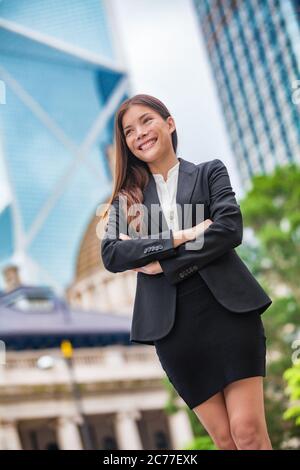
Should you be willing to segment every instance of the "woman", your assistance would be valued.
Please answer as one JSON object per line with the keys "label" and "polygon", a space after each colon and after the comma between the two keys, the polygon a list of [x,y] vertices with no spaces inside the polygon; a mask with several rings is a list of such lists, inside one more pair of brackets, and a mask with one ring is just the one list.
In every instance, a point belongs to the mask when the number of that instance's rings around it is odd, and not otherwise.
{"label": "woman", "polygon": [[[197,416],[219,449],[272,449],[265,420],[263,389],[263,379],[265,375],[266,339],[261,314],[273,303],[233,249],[242,242],[242,216],[231,187],[226,167],[221,160],[216,159],[196,165],[176,156],[177,136],[174,120],[163,103],[155,97],[143,94],[134,96],[121,104],[115,118],[116,165],[115,170],[115,186],[110,202],[110,215],[101,244],[103,264],[110,272],[120,272],[131,269],[137,272],[137,285],[130,341],[154,345],[161,364],[177,392]],[[196,206],[200,206],[201,222],[197,216]],[[149,212],[153,204],[159,213]],[[201,242],[196,248],[190,245]]]}

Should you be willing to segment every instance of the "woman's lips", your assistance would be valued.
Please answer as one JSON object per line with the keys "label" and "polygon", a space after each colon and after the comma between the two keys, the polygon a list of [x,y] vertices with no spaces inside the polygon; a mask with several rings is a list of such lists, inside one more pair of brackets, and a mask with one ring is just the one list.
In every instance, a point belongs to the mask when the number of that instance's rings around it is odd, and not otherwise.
{"label": "woman's lips", "polygon": [[149,139],[149,141],[141,146],[140,145],[139,150],[145,151],[151,148],[156,144],[157,140],[157,138],[152,138],[154,139]]}

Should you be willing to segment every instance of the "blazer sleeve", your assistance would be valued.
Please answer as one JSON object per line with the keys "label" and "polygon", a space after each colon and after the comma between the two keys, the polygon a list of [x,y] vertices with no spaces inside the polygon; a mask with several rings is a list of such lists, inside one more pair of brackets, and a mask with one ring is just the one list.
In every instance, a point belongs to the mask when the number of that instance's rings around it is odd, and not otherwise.
{"label": "blazer sleeve", "polygon": [[131,269],[141,267],[153,261],[159,260],[176,255],[176,251],[173,241],[173,230],[169,229],[155,234],[155,238],[149,236],[145,236],[124,240],[119,240],[119,233],[127,233],[128,226],[122,211],[120,218],[119,199],[115,199],[109,212],[109,217],[101,243],[101,255],[104,266],[109,271],[114,273],[121,272]]}
{"label": "blazer sleeve", "polygon": [[233,191],[227,169],[223,162],[219,159],[214,159],[210,163],[207,173],[208,177],[210,217],[213,222],[205,231],[203,237],[203,244],[201,248],[197,249],[189,250],[185,243],[176,248],[177,256],[170,259],[166,259],[159,261],[164,274],[171,284],[176,284],[189,277],[214,260],[242,243],[243,233],[243,222],[240,207],[236,200],[234,191]]}

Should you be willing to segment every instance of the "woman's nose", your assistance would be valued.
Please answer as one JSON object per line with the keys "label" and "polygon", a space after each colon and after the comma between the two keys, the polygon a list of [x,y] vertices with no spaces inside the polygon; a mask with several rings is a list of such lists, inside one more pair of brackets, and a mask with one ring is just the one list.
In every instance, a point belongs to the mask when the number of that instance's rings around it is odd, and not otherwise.
{"label": "woman's nose", "polygon": [[146,131],[145,132],[142,128],[141,130],[137,130],[137,138],[138,142],[142,141],[147,134]]}

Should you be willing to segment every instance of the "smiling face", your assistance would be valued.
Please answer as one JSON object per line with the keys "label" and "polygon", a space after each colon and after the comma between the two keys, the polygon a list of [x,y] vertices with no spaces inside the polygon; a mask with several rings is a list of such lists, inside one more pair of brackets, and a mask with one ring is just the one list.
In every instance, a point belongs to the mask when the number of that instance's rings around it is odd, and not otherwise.
{"label": "smiling face", "polygon": [[171,135],[175,128],[174,120],[170,115],[165,121],[161,115],[148,106],[140,105],[132,105],[125,113],[122,119],[123,134],[127,145],[130,150],[136,157],[145,162],[151,162],[162,157],[174,152],[173,148]]}

